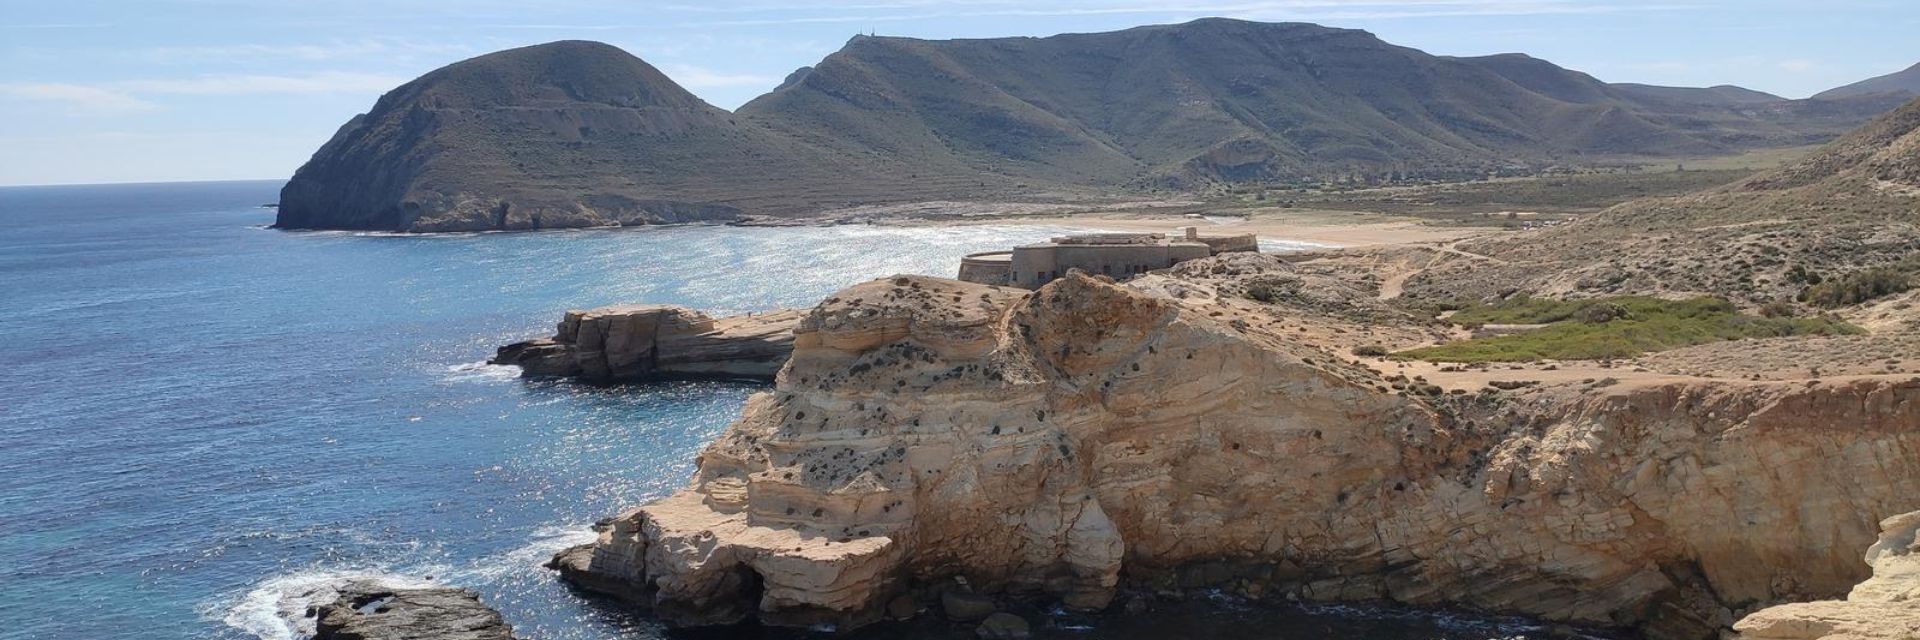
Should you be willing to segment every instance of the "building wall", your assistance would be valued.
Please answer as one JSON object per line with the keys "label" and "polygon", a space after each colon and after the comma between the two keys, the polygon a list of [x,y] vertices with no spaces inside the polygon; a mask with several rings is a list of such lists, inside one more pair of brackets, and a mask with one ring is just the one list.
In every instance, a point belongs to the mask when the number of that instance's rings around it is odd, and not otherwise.
{"label": "building wall", "polygon": [[1199,236],[1197,240],[1210,246],[1214,255],[1229,252],[1259,252],[1258,237],[1254,234],[1239,234],[1237,235],[1213,236]]}
{"label": "building wall", "polygon": [[999,251],[974,254],[963,257],[957,278],[962,281],[999,286],[1007,286],[1013,283],[1012,251]]}
{"label": "building wall", "polygon": [[1017,286],[1035,289],[1075,268],[1091,274],[1125,278],[1154,270],[1163,269],[1183,261],[1210,256],[1212,251],[1205,243],[1171,242],[1162,244],[1106,245],[1044,244],[1018,247],[1013,251],[1012,268],[1012,282]]}

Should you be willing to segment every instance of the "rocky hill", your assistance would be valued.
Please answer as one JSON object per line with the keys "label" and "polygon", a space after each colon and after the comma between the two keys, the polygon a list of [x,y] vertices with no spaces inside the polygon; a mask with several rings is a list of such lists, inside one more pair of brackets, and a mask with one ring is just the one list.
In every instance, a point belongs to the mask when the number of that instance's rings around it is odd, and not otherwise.
{"label": "rocky hill", "polygon": [[1915,100],[1788,166],[1729,185],[1682,197],[1634,201],[1613,208],[1578,223],[1554,229],[1502,235],[1461,245],[1467,254],[1488,258],[1446,258],[1407,281],[1407,295],[1436,301],[1504,295],[1518,290],[1547,295],[1712,294],[1755,305],[1793,301],[1813,286],[1884,268],[1918,266],[1913,257],[1920,254],[1920,100]]}
{"label": "rocky hill", "polygon": [[495,53],[444,67],[392,91],[341,129],[295,176],[282,194],[279,227],[428,231],[570,227],[729,219],[744,213],[782,215],[851,204],[1044,192],[1086,193],[1152,187],[1192,190],[1223,183],[1313,181],[1350,176],[1461,178],[1516,164],[1555,165],[1599,156],[1697,154],[1826,140],[1893,106],[1888,95],[1796,102],[1735,88],[1689,89],[1612,84],[1523,55],[1445,58],[1389,44],[1364,31],[1211,19],[1098,34],[946,41],[863,36],[732,114],[707,105],[640,60],[607,45],[566,41]]}
{"label": "rocky hill", "polygon": [[1920,95],[1920,63],[1904,70],[1836,88],[1817,94],[1814,99],[1836,99],[1880,93],[1893,93],[1911,96]]}

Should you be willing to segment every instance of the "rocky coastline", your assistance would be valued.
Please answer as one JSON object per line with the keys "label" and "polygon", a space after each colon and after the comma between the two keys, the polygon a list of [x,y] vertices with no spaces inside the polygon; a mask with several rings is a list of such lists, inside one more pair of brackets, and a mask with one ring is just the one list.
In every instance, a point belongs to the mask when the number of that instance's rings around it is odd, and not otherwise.
{"label": "rocky coastline", "polygon": [[1742,640],[1909,640],[1920,637],[1920,512],[1911,512],[1889,518],[1881,523],[1882,533],[1877,542],[1867,550],[1864,560],[1872,569],[1872,577],[1854,587],[1844,600],[1787,604],[1762,610],[1743,619],[1734,627]]}
{"label": "rocky coastline", "polygon": [[573,378],[590,382],[623,382],[678,378],[733,378],[771,380],[786,363],[792,350],[793,328],[802,318],[799,310],[779,310],[717,319],[699,311],[671,305],[622,305],[566,312],[553,337],[513,343],[499,348],[489,363],[520,366],[525,376]]}
{"label": "rocky coastline", "polygon": [[[1866,576],[1865,568],[1833,551],[1872,543],[1879,518],[1920,508],[1920,378],[1875,375],[1793,382],[1657,381],[1476,390],[1397,384],[1390,373],[1344,356],[1349,343],[1421,327],[1367,292],[1263,254],[1205,258],[1125,283],[1076,274],[1033,292],[908,275],[861,284],[829,297],[794,326],[791,363],[706,452],[688,489],[616,516],[596,543],[562,553],[553,563],[567,580],[689,626],[754,620],[769,624],[853,628],[962,594],[1047,601],[1080,611],[1108,608],[1119,592],[1218,588],[1253,598],[1388,602],[1527,615],[1559,623],[1630,629],[1655,640],[1715,638],[1745,614],[1776,603],[1836,596]],[[1260,302],[1245,294],[1254,284],[1288,293]]]}

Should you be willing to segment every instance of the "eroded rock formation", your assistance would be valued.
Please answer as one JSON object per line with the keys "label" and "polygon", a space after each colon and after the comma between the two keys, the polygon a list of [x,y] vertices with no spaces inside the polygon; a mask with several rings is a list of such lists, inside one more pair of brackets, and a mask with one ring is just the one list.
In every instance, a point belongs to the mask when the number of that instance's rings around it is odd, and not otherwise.
{"label": "eroded rock formation", "polygon": [[1920,538],[1920,512],[1911,512],[1890,518],[1882,523],[1883,532],[1878,542],[1868,549],[1865,560],[1873,569],[1872,577],[1854,587],[1845,600],[1788,604],[1762,610],[1743,619],[1735,627],[1743,640],[1910,640],[1920,637]]}
{"label": "eroded rock formation", "polygon": [[574,377],[595,381],[645,380],[654,378],[711,376],[771,379],[786,362],[792,349],[793,328],[804,313],[797,310],[784,310],[715,319],[699,311],[670,305],[624,305],[566,312],[553,337],[501,346],[490,363],[522,366],[524,375]]}
{"label": "eroded rock formation", "polygon": [[963,577],[981,591],[1058,599],[1072,608],[1104,608],[1119,589],[1225,587],[1253,596],[1464,606],[1582,624],[1637,627],[1653,638],[1704,638],[1730,626],[1739,612],[1781,601],[1835,595],[1865,576],[1842,552],[1871,542],[1879,517],[1920,508],[1920,380],[1882,376],[1800,383],[1639,383],[1456,394],[1396,391],[1381,373],[1346,359],[1340,340],[1417,325],[1338,281],[1298,272],[1275,257],[1248,254],[1202,259],[1122,285],[1075,274],[1033,292],[929,278],[900,277],[855,285],[820,304],[796,327],[792,360],[772,391],[752,397],[742,418],[704,452],[688,489],[618,516],[596,544],[564,553],[555,562],[577,584],[650,606],[662,617],[688,624],[725,623],[753,616],[774,624],[860,624],[880,618],[888,601]]}
{"label": "eroded rock formation", "polygon": [[497,612],[483,604],[475,594],[467,590],[453,587],[395,589],[369,582],[355,582],[342,587],[336,600],[320,607],[314,640],[514,640],[512,626],[506,623]]}

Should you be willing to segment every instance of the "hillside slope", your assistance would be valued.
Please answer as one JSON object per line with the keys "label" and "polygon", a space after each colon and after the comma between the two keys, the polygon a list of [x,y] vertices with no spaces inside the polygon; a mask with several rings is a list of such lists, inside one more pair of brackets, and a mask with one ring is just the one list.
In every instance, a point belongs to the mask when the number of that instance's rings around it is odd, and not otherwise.
{"label": "hillside slope", "polygon": [[1920,100],[1915,100],[1788,166],[1726,186],[1682,197],[1641,200],[1623,204],[1575,224],[1546,230],[1509,234],[1463,246],[1469,251],[1501,260],[1501,264],[1460,260],[1428,271],[1408,283],[1409,296],[1434,300],[1472,298],[1518,291],[1552,295],[1705,294],[1724,296],[1750,304],[1791,301],[1809,285],[1920,257]]}
{"label": "hillside slope", "polygon": [[1908,95],[1920,95],[1920,63],[1904,70],[1836,88],[1817,94],[1814,99],[1836,99],[1880,93],[1894,93]]}
{"label": "hillside slope", "polygon": [[1823,141],[1895,105],[1885,99],[1808,104],[1731,87],[1698,90],[1611,84],[1520,54],[1451,59],[1389,44],[1366,32],[1317,26],[1206,19],[1183,24],[1051,37],[945,41],[860,37],[798,77],[740,109],[739,113],[787,131],[838,131],[851,143],[905,154],[946,154],[1040,178],[1068,181],[1146,181],[1178,188],[1217,182],[1310,180],[1353,173],[1471,176],[1512,162],[1546,162],[1606,154],[1707,154],[1760,145]]}
{"label": "hillside slope", "polygon": [[[565,41],[493,53],[444,67],[389,92],[369,112],[350,121],[298,171],[283,191],[277,226],[284,228],[330,228],[420,231],[512,230],[733,220],[744,210],[776,214],[862,194],[861,186],[884,176],[866,156],[823,149],[749,123],[698,99],[642,60],[607,44]],[[893,184],[898,193],[915,195],[914,184]]]}
{"label": "hillside slope", "polygon": [[1894,105],[1885,95],[1826,101],[1788,101],[1736,88],[1684,89],[1609,84],[1523,55],[1443,58],[1383,42],[1364,31],[1209,19],[1184,24],[1040,38],[935,41],[863,36],[732,114],[704,103],[643,61],[605,44],[568,41],[504,51],[449,65],[396,89],[344,126],[294,177],[283,193],[279,227],[426,231],[552,228],[731,219],[744,213],[785,215],[853,204],[1052,193],[1101,193],[1148,187],[1194,190],[1224,183],[1314,182],[1351,177],[1475,177],[1516,164],[1540,167],[1611,155],[1708,154],[1758,146],[1804,144],[1827,139]]}

